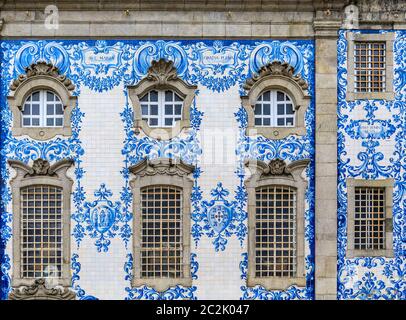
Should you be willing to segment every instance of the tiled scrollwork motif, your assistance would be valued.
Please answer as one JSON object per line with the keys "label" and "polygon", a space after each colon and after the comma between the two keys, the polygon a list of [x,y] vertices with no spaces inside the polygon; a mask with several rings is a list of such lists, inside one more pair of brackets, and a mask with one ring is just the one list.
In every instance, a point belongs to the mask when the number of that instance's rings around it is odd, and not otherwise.
{"label": "tiled scrollwork motif", "polygon": [[[348,83],[347,60],[348,43],[346,39],[346,31],[342,30],[339,34],[338,45],[338,146],[339,159],[338,164],[338,299],[406,299],[406,284],[404,280],[406,267],[405,251],[406,245],[406,219],[405,210],[406,204],[405,179],[406,157],[404,144],[406,116],[405,99],[406,80],[403,76],[406,65],[404,57],[406,50],[406,31],[368,31],[372,32],[395,32],[394,55],[394,81],[395,101],[375,100],[366,100],[346,101],[346,91]],[[393,246],[395,257],[390,259],[383,257],[359,257],[350,259],[346,258],[348,210],[346,178],[376,179],[394,178],[395,182],[393,194],[393,233],[394,241]],[[357,113],[359,118],[353,118]]]}
{"label": "tiled scrollwork motif", "polygon": [[[94,204],[83,186],[84,171],[82,163],[85,151],[80,136],[82,122],[85,116],[78,103],[73,109],[71,117],[72,137],[57,137],[44,141],[38,141],[22,137],[18,139],[12,136],[10,128],[12,117],[5,100],[12,80],[18,75],[24,73],[26,68],[34,63],[44,61],[53,65],[76,86],[73,95],[78,96],[84,87],[96,92],[105,92],[124,84],[134,84],[145,76],[152,60],[167,59],[173,62],[183,80],[193,85],[200,85],[216,92],[223,92],[236,85],[240,86],[251,73],[257,71],[261,65],[277,60],[287,62],[311,84],[313,65],[313,41],[233,41],[134,41],[130,40],[66,41],[18,41],[2,41],[2,73],[0,161],[1,169],[1,217],[0,222],[1,240],[0,249],[1,275],[1,298],[6,298],[10,289],[10,258],[4,249],[10,240],[12,215],[6,208],[12,197],[7,182],[10,176],[6,166],[7,158],[27,162],[42,158],[54,163],[64,158],[75,159],[72,223],[73,239],[79,247],[84,237],[94,235],[97,242],[102,234],[107,238],[108,231],[100,226],[110,226],[109,230],[113,232],[114,225],[103,220],[106,224],[98,222],[99,232],[94,227],[95,223],[85,219],[86,211],[85,204]],[[191,108],[191,130],[184,136],[165,141],[160,141],[135,135],[133,131],[133,114],[128,102],[120,114],[125,132],[122,151],[124,162],[122,170],[123,185],[119,200],[120,209],[114,205],[113,196],[106,196],[106,201],[112,201],[116,215],[124,218],[118,222],[119,231],[113,237],[120,237],[125,246],[132,232],[128,222],[131,218],[131,194],[128,184],[129,167],[143,158],[176,157],[197,167],[193,174],[194,184],[192,195],[193,214],[201,213],[203,200],[199,182],[201,172],[198,161],[201,151],[198,133],[203,115],[194,101]],[[306,116],[306,121],[309,125],[309,135],[302,138],[291,137],[271,143],[262,137],[250,138],[242,136],[238,154],[241,165],[247,152],[256,158],[270,160],[274,157],[290,160],[309,157],[312,153],[312,134],[313,106]],[[235,210],[239,218],[227,226],[237,223],[233,233],[241,241],[246,238],[245,213],[246,195],[243,184],[244,174],[239,164],[236,174],[240,182],[232,196],[226,200],[236,204]],[[87,297],[84,289],[80,287],[80,269],[79,255],[73,251],[71,268],[73,275],[73,286],[79,299]],[[223,227],[211,221],[196,226],[191,235],[196,239],[204,226],[209,233]],[[102,252],[110,246],[100,245]],[[309,190],[308,196],[311,200],[313,190]],[[312,211],[310,202],[309,219]]]}

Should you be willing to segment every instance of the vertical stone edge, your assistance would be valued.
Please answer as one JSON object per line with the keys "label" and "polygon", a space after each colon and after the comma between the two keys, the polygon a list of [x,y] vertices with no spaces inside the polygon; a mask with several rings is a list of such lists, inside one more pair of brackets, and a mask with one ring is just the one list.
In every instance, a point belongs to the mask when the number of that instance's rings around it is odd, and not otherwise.
{"label": "vertical stone edge", "polygon": [[[315,104],[316,120],[315,141],[316,159],[315,170],[316,174],[315,181],[316,185],[315,200],[316,205],[315,212],[315,300],[337,300],[337,294],[337,124],[337,68],[331,66],[332,61],[337,62],[337,49],[338,31],[341,26],[342,21],[339,17],[340,13],[317,12],[313,25],[315,36],[315,93],[316,99]],[[330,101],[323,101],[323,96],[335,92]]]}

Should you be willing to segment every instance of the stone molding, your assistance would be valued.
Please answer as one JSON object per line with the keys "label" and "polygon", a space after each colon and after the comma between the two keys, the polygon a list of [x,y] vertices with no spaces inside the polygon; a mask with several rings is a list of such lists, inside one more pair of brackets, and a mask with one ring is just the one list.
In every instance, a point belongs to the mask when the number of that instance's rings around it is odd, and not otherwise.
{"label": "stone molding", "polygon": [[160,174],[164,174],[172,176],[178,176],[182,177],[190,174],[194,171],[195,167],[189,164],[184,163],[181,159],[163,158],[158,158],[156,159],[145,159],[132,166],[129,168],[130,172],[136,176],[142,177],[147,176],[151,176]]}
{"label": "stone molding", "polygon": [[25,278],[21,277],[21,259],[20,261],[21,254],[20,250],[21,244],[20,233],[21,235],[21,216],[20,218],[21,208],[20,200],[21,198],[21,189],[25,187],[37,185],[47,185],[61,188],[63,193],[62,204],[62,233],[63,237],[61,278],[56,279],[58,286],[69,287],[71,283],[70,258],[70,242],[71,236],[70,232],[71,198],[71,194],[73,183],[72,179],[67,176],[67,170],[73,165],[74,161],[70,159],[64,159],[50,165],[48,161],[43,159],[38,159],[30,166],[18,160],[8,160],[9,166],[15,170],[16,174],[10,181],[12,196],[13,228],[13,269],[11,285],[15,288],[31,286],[33,282],[38,279],[32,278]]}
{"label": "stone molding", "polygon": [[[134,165],[129,168],[134,177],[130,182],[130,186],[133,194],[133,225],[134,235],[133,244],[134,262],[132,283],[132,287],[146,286],[151,287],[160,292],[162,292],[173,286],[180,285],[187,287],[191,286],[192,282],[190,266],[190,258],[191,224],[190,226],[191,205],[190,201],[193,185],[193,180],[188,176],[193,172],[195,167],[184,163],[180,159],[159,158],[157,159],[145,159]],[[141,268],[141,214],[140,210],[141,206],[141,192],[144,187],[154,186],[155,185],[163,185],[171,187],[177,187],[182,189],[183,205],[182,209],[183,259],[183,277],[179,278],[142,278],[140,270]]]}
{"label": "stone molding", "polygon": [[[282,139],[292,134],[305,135],[306,131],[304,116],[310,102],[310,96],[307,89],[309,84],[299,75],[294,75],[294,68],[285,62],[278,61],[274,61],[261,67],[258,72],[245,82],[243,88],[247,91],[247,95],[241,97],[242,104],[246,111],[248,116],[248,122],[246,132],[248,136],[258,134],[270,139]],[[255,121],[254,108],[258,98],[264,92],[273,89],[281,90],[288,94],[291,98],[295,108],[295,127],[273,127],[255,126]]]}
{"label": "stone molding", "polygon": [[[311,159],[305,159],[292,162],[288,165],[281,159],[274,159],[267,163],[257,160],[249,159],[244,163],[251,173],[250,177],[246,179],[245,184],[248,195],[248,261],[247,286],[252,287],[258,285],[264,286],[268,290],[283,290],[292,285],[296,285],[300,287],[306,286],[305,269],[305,241],[304,237],[305,219],[305,196],[308,183],[303,177],[302,174],[309,164]],[[255,276],[255,248],[256,204],[256,189],[260,187],[268,186],[271,185],[289,186],[295,188],[297,197],[296,204],[296,276],[292,277],[275,277],[259,278]]]}
{"label": "stone molding", "polygon": [[69,288],[71,287],[63,287],[61,286],[49,288],[46,285],[46,280],[42,278],[40,279],[36,279],[32,285],[26,286],[21,286],[13,289],[9,296],[9,300],[75,300],[77,294]]}
{"label": "stone molding", "polygon": [[[135,85],[131,86],[127,86],[130,99],[132,103],[134,111],[134,126],[136,134],[139,134],[141,130],[147,135],[155,139],[166,140],[170,139],[178,135],[183,130],[190,128],[190,110],[194,97],[197,86],[188,85],[188,84],[178,77],[177,69],[173,66],[173,61],[167,61],[163,58],[158,61],[153,60],[146,76],[139,82]],[[142,119],[141,106],[140,100],[145,94],[152,90],[171,90],[177,93],[183,100],[183,107],[181,120],[175,122],[175,126],[170,128],[164,127],[150,127],[146,121]]]}
{"label": "stone molding", "polygon": [[[25,74],[21,74],[11,83],[8,98],[9,106],[13,114],[13,123],[12,132],[14,136],[18,136],[27,135],[33,139],[40,140],[48,140],[58,135],[71,136],[72,132],[71,125],[71,113],[77,102],[77,97],[73,96],[74,84],[65,75],[61,74],[58,68],[52,64],[40,61],[27,67]],[[38,90],[49,90],[57,94],[61,100],[64,110],[63,127],[22,127],[22,111],[24,103],[28,96]]]}

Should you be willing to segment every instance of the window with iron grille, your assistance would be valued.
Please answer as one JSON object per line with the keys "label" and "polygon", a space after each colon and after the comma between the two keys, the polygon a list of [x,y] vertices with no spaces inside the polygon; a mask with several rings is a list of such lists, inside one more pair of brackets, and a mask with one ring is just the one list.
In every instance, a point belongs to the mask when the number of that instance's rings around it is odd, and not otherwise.
{"label": "window with iron grille", "polygon": [[183,246],[182,221],[182,188],[170,186],[150,186],[141,188],[141,278],[179,278],[183,277],[183,254],[182,250]]}
{"label": "window with iron grille", "polygon": [[295,115],[294,106],[292,101],[290,97],[285,93],[281,91],[274,90],[270,90],[263,93],[258,99],[255,105],[254,113],[255,117],[255,126],[285,127],[295,127]]}
{"label": "window with iron grille", "polygon": [[141,107],[142,119],[146,121],[150,127],[173,127],[175,124],[175,122],[181,120],[182,116],[183,103],[183,99],[175,92],[170,90],[162,91],[151,90],[143,96],[140,100]]}
{"label": "window with iron grille", "polygon": [[292,277],[296,276],[296,188],[285,186],[264,186],[256,189],[255,240],[255,277]]}
{"label": "window with iron grille", "polygon": [[62,188],[46,185],[35,185],[21,188],[21,278],[60,278],[62,270],[62,201]]}
{"label": "window with iron grille", "polygon": [[386,42],[360,42],[356,41],[354,45],[354,75],[355,79],[354,84],[354,92],[384,92],[386,88]]}
{"label": "window with iron grille", "polygon": [[56,94],[51,91],[45,90],[40,90],[32,93],[25,101],[24,106],[22,110],[22,127],[63,127],[63,122],[64,114],[63,105],[60,99]]}
{"label": "window with iron grille", "polygon": [[361,250],[376,250],[385,249],[385,188],[381,187],[355,187],[355,203],[354,210],[355,208],[354,227],[354,249]]}

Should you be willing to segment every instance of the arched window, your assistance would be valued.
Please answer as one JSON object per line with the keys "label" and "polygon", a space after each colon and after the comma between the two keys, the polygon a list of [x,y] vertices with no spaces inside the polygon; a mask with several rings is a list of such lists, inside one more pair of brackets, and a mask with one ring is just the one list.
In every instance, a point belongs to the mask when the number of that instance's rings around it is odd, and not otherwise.
{"label": "arched window", "polygon": [[47,62],[38,62],[26,68],[26,73],[20,75],[11,83],[10,87],[9,96],[7,97],[8,103],[13,115],[13,119],[12,132],[13,136],[19,136],[26,135],[35,140],[47,140],[59,135],[68,136],[72,136],[71,117],[71,113],[77,103],[77,97],[74,93],[75,85],[63,74],[61,74],[57,67]]}
{"label": "arched window", "polygon": [[172,127],[176,124],[174,123],[182,119],[183,100],[178,94],[171,90],[151,90],[143,96],[140,100],[142,116],[142,119],[146,121],[150,127]]}
{"label": "arched window", "polygon": [[285,127],[293,127],[295,124],[295,110],[293,102],[289,95],[282,91],[276,90],[269,90],[260,95],[255,105],[254,116],[255,114],[255,125],[258,126]]}
{"label": "arched window", "polygon": [[186,130],[191,127],[190,120],[190,113],[197,86],[190,85],[183,81],[175,66],[173,61],[167,61],[163,58],[158,61],[153,60],[146,76],[134,85],[128,86],[128,92],[134,111],[134,128],[136,134],[143,133],[154,139],[168,140],[180,134],[182,130]]}
{"label": "arched window", "polygon": [[63,125],[64,110],[62,102],[58,95],[51,91],[47,90],[40,90],[34,92],[28,96],[24,103],[22,110],[22,127],[62,127]]}
{"label": "arched window", "polygon": [[261,135],[269,139],[283,139],[290,135],[305,135],[307,131],[305,120],[305,114],[310,102],[310,98],[307,82],[302,78],[300,74],[295,74],[294,68],[285,62],[274,61],[261,67],[257,74],[254,74],[252,78],[247,79],[243,87],[246,91],[246,95],[241,96],[242,104],[247,114],[247,124],[246,133],[248,136],[257,135]]}

